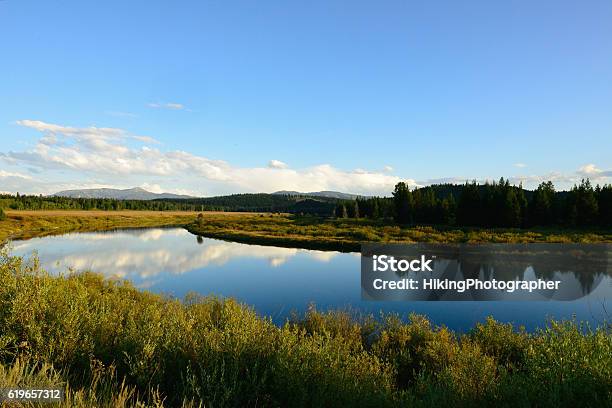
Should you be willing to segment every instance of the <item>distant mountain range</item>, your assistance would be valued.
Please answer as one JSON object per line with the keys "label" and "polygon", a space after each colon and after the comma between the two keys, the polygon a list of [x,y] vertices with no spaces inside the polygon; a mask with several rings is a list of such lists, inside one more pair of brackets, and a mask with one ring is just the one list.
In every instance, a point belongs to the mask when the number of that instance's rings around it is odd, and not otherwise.
{"label": "distant mountain range", "polygon": [[308,192],[306,193],[294,191],[289,191],[283,190],[272,193],[272,194],[281,195],[299,196],[320,197],[333,198],[338,199],[349,200],[353,199],[366,197],[366,196],[347,193],[338,192],[334,191],[330,191]]}
{"label": "distant mountain range", "polygon": [[153,193],[141,188],[137,187],[136,188],[124,189],[112,189],[108,188],[94,189],[70,190],[61,191],[52,195],[53,196],[57,196],[73,198],[103,198],[123,200],[143,200],[166,199],[188,199],[193,197],[185,195],[180,195],[168,193]]}
{"label": "distant mountain range", "polygon": [[[68,190],[57,192],[51,196],[57,196],[73,198],[94,198],[126,200],[143,200],[166,199],[195,199],[196,197],[185,195],[180,195],[168,193],[153,193],[141,188],[137,187],[128,189],[113,189],[109,188],[91,189]],[[297,196],[319,198],[326,198],[348,200],[364,197],[360,195],[331,191],[308,192],[288,191],[283,190],[272,193],[274,195]]]}

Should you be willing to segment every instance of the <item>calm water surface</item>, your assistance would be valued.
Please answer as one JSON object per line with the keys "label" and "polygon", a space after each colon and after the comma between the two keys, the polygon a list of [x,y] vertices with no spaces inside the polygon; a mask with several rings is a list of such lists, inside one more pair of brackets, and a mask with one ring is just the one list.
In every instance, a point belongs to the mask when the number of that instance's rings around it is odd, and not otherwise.
{"label": "calm water surface", "polygon": [[436,324],[443,324],[455,330],[466,330],[491,315],[498,320],[523,325],[529,330],[543,326],[549,316],[558,319],[575,317],[595,325],[611,317],[612,309],[612,279],[607,275],[599,277],[600,283],[588,296],[575,301],[512,302],[508,301],[444,302],[377,302],[361,300],[360,273],[360,257],[358,253],[345,253],[250,245],[197,237],[180,228],[149,229],[88,233],[77,233],[12,242],[12,254],[29,256],[36,250],[44,268],[57,274],[70,269],[95,271],[110,277],[129,279],[139,288],[180,297],[190,292],[232,297],[254,307],[260,315],[271,316],[275,322],[281,323],[294,311],[303,312],[312,301],[321,310],[332,308],[347,308],[377,314],[380,310],[405,314],[415,312],[427,315]]}

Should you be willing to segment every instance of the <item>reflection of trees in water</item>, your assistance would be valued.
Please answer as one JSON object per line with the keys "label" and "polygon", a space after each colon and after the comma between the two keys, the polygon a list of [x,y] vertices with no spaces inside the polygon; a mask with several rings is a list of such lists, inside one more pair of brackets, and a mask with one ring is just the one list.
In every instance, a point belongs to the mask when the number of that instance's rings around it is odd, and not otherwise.
{"label": "reflection of trees in water", "polygon": [[555,273],[571,273],[581,285],[582,292],[586,294],[591,292],[596,279],[603,276],[612,276],[612,270],[610,260],[612,256],[612,245],[604,244],[502,244],[480,245],[432,245],[422,244],[411,247],[397,247],[395,254],[406,257],[424,254],[429,257],[435,256],[435,263],[445,260],[451,261],[445,272],[443,277],[453,278],[455,273],[460,271],[466,279],[470,278],[474,279],[478,278],[504,280],[523,280],[529,267],[533,269],[536,278],[550,280],[554,278]]}
{"label": "reflection of trees in water", "polygon": [[568,248],[564,247],[554,251],[548,250],[535,250],[531,249],[527,251],[499,249],[493,252],[488,248],[483,248],[484,251],[478,251],[459,252],[456,258],[462,272],[466,278],[477,278],[481,274],[486,279],[490,279],[494,276],[497,280],[523,280],[526,270],[531,267],[536,278],[550,280],[554,278],[555,273],[571,273],[580,284],[583,293],[589,293],[593,289],[593,285],[596,279],[601,276],[612,276],[611,272],[608,266],[610,254],[606,249],[601,247]]}

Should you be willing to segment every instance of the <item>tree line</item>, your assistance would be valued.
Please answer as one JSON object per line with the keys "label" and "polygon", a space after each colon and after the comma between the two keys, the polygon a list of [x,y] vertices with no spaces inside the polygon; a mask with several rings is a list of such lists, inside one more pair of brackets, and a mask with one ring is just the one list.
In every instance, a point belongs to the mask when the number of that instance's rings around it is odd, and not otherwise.
{"label": "tree line", "polygon": [[156,211],[233,211],[256,212],[281,212],[314,214],[328,217],[333,211],[336,199],[324,198],[313,199],[304,196],[272,194],[238,194],[223,196],[185,199],[126,200],[103,198],[76,198],[56,196],[24,195],[17,193],[16,195],[0,194],[0,208],[7,208],[15,210],[101,210],[108,211],[131,210]]}
{"label": "tree line", "polygon": [[607,185],[593,187],[589,179],[583,180],[569,191],[557,192],[551,181],[543,182],[533,191],[524,190],[522,186],[510,185],[509,181],[502,178],[497,182],[479,184],[475,182],[467,182],[463,185],[446,185],[430,186],[411,190],[407,183],[401,182],[396,185],[391,198],[374,197],[338,202],[334,213],[337,218],[348,218],[393,219],[396,223],[404,225],[417,223],[456,226],[526,228],[536,226],[567,226],[572,227],[593,226],[612,227],[612,185]]}
{"label": "tree line", "polygon": [[401,225],[420,224],[484,227],[507,227],[526,228],[536,226],[593,226],[612,227],[612,184],[593,187],[588,178],[568,191],[557,192],[551,181],[543,182],[533,191],[526,190],[521,186],[510,185],[509,181],[502,178],[498,182],[479,184],[474,181],[462,185],[444,184],[412,189],[405,183],[401,182],[396,185],[391,197],[361,197],[354,200],[340,200],[332,198],[274,194],[239,194],[215,197],[182,199],[128,200],[4,194],[0,196],[0,208],[8,208],[16,210],[107,210],[192,211],[231,211],[284,212],[325,216],[333,215],[338,218],[361,218],[391,220]]}
{"label": "tree line", "polygon": [[107,211],[126,210],[172,211],[192,211],[201,210],[196,205],[162,200],[122,200],[103,198],[76,198],[53,196],[31,195],[22,195],[18,193],[15,195],[4,194],[0,195],[0,207],[16,210],[103,210]]}

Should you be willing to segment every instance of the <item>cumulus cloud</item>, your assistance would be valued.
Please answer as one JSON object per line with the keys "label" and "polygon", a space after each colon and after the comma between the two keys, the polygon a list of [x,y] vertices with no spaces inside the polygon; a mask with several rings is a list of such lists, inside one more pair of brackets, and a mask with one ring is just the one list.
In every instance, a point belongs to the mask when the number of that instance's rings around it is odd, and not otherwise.
{"label": "cumulus cloud", "polygon": [[519,162],[518,163],[514,163],[513,166],[519,168],[523,168],[527,167],[527,164]]}
{"label": "cumulus cloud", "polygon": [[[10,167],[0,170],[3,191],[41,193],[51,193],[61,190],[99,186],[123,188],[137,186],[158,192],[174,192],[180,194],[204,196],[243,192],[271,192],[280,190],[313,191],[332,190],[365,195],[390,195],[396,183],[402,180],[412,187],[443,183],[463,183],[467,180],[475,179],[479,182],[496,179],[500,177],[478,177],[458,176],[417,181],[411,178],[401,178],[392,174],[390,166],[385,166],[380,172],[365,169],[343,170],[326,163],[295,169],[280,160],[271,160],[265,167],[240,167],[222,160],[218,160],[180,150],[164,150],[153,137],[132,134],[123,129],[91,126],[87,127],[72,127],[35,120],[19,120],[17,124],[40,132],[40,137],[33,147],[24,151],[0,152],[0,159]],[[510,182],[532,188],[543,181],[551,180],[561,189],[570,187],[581,179],[587,177],[599,183],[609,182],[612,177],[612,171],[603,170],[594,164],[587,164],[572,172],[552,172],[544,174],[518,175],[510,178]],[[23,173],[26,168],[29,174],[36,174],[35,178]]]}
{"label": "cumulus cloud", "polygon": [[551,181],[556,185],[566,187],[570,187],[575,184],[577,184],[583,179],[587,178],[597,183],[608,183],[612,177],[612,171],[603,171],[593,164],[588,164],[581,167],[573,173],[551,172],[540,175],[527,175],[517,176],[510,178],[510,182],[514,184],[522,183],[528,186],[534,187],[542,182]]}
{"label": "cumulus cloud", "polygon": [[612,170],[606,171],[599,168],[594,164],[586,164],[578,169],[578,174],[582,176],[587,177],[591,179],[600,179],[605,178],[612,177]]}
{"label": "cumulus cloud", "polygon": [[0,169],[0,193],[13,193],[15,192],[24,191],[23,187],[27,185],[32,184],[33,180],[31,176],[21,173],[8,171]]}
{"label": "cumulus cloud", "polygon": [[[608,183],[612,177],[612,171],[603,171],[592,164],[588,164],[579,168],[575,171],[566,173],[557,171],[554,171],[541,174],[529,174],[512,176],[508,178],[509,182],[514,185],[522,184],[526,188],[535,188],[541,183],[547,181],[551,181],[560,189],[566,189],[576,184],[580,183],[581,179],[588,178],[598,183]],[[461,184],[474,181],[480,184],[487,182],[497,182],[500,177],[448,177],[444,178],[429,179],[418,181],[417,184],[422,186],[436,184]]]}
{"label": "cumulus cloud", "polygon": [[288,168],[288,165],[285,163],[281,161],[277,160],[270,160],[268,164],[269,169],[270,168],[279,169],[283,169]]}
{"label": "cumulus cloud", "polygon": [[[271,160],[266,167],[247,168],[235,166],[223,160],[216,160],[183,151],[164,151],[150,145],[156,142],[152,137],[132,135],[123,129],[97,127],[93,126],[80,128],[32,120],[20,120],[16,124],[36,130],[42,134],[34,148],[27,151],[0,153],[0,157],[13,165],[26,166],[59,172],[72,171],[74,176],[86,174],[105,181],[121,180],[122,184],[136,179],[138,185],[157,184],[160,190],[179,183],[183,189],[191,191],[198,190],[202,195],[213,189],[222,193],[233,192],[270,192],[280,190],[316,191],[323,190],[336,190],[362,194],[388,195],[400,178],[385,173],[363,170],[344,171],[327,164],[322,164],[300,169],[291,169],[287,164],[277,160]],[[414,180],[404,180],[414,186]],[[152,184],[152,178],[159,181]]]}
{"label": "cumulus cloud", "polygon": [[[93,148],[101,148],[109,146],[108,142],[121,139],[132,139],[143,142],[152,143],[160,143],[151,136],[133,135],[123,129],[106,127],[100,127],[92,126],[83,128],[58,125],[36,120],[18,120],[15,124],[34,129],[45,135],[40,139],[39,144],[50,146],[58,144],[60,136],[71,138],[80,142],[84,145]],[[115,145],[109,147],[117,148],[122,146]]]}

